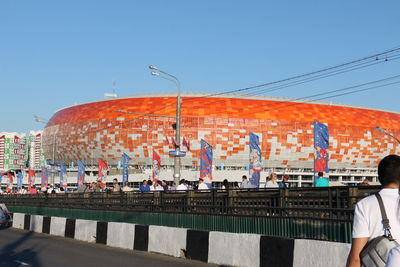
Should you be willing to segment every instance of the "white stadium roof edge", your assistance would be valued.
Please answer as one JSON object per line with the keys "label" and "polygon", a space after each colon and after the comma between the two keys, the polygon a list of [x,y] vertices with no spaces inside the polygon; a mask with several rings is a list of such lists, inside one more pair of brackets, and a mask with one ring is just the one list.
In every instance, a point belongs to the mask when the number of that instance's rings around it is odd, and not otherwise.
{"label": "white stadium roof edge", "polygon": [[[280,101],[296,103],[326,105],[342,107],[354,108],[372,110],[400,114],[400,113],[393,111],[362,106],[353,105],[333,102],[331,101],[316,101],[309,99],[296,98],[282,97],[268,96],[250,95],[246,95],[227,93],[220,93],[216,92],[212,93],[208,92],[181,92],[181,97],[198,97],[221,98],[231,98],[244,99],[261,100]],[[98,100],[69,106],[58,109],[53,113],[56,113],[62,110],[77,106],[100,102],[111,101],[115,100],[135,98],[155,97],[177,97],[177,92],[165,92],[163,93],[153,93],[139,94]]]}

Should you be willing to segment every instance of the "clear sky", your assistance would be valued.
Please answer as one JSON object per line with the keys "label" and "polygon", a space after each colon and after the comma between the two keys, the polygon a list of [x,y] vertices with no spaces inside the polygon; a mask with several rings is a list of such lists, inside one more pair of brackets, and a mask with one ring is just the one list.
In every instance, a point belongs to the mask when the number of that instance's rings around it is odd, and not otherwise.
{"label": "clear sky", "polygon": [[[0,88],[1,98],[0,131],[12,131],[25,132],[31,129],[39,129],[44,126],[33,121],[33,113],[49,119],[56,110],[70,105],[103,99],[103,93],[112,91],[112,84],[115,79],[118,96],[124,96],[149,92],[172,92],[176,90],[173,83],[150,75],[147,65],[156,65],[180,78],[184,91],[207,92],[223,92],[274,81],[371,55],[400,45],[399,23],[400,2],[395,0],[379,1],[366,0],[344,1],[269,1],[208,0],[196,1],[155,0],[149,1],[118,0],[110,1],[97,0],[33,1],[0,0]],[[390,60],[380,64],[309,83],[270,92],[269,96],[302,97],[359,84],[400,74],[400,60]],[[400,83],[390,86],[329,99],[328,101],[372,107],[400,112]]]}

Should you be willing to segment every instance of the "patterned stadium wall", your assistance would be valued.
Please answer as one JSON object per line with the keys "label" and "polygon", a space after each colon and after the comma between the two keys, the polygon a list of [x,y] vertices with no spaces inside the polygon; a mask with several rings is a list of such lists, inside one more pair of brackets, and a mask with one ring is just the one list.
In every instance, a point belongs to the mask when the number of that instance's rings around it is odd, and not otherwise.
{"label": "patterned stadium wall", "polygon": [[[400,132],[399,126],[400,114],[360,108],[319,104],[298,103],[285,101],[232,98],[205,98],[188,96],[183,98],[181,136],[191,141],[191,149],[182,160],[183,165],[198,165],[200,139],[203,138],[214,147],[214,161],[216,165],[235,166],[246,166],[248,162],[248,136],[251,131],[260,136],[261,149],[265,167],[313,168],[313,128],[312,124],[314,119],[328,124],[330,135],[330,168],[365,167],[376,167],[378,161],[385,155],[400,152],[400,145],[374,128],[379,125],[398,136]],[[160,153],[163,165],[172,165],[173,161],[168,155],[168,151],[173,149],[170,138],[175,135],[171,126],[175,119],[169,118],[120,113],[115,110],[122,110],[140,113],[174,116],[176,97],[133,97],[89,103],[62,109],[53,116],[44,130],[44,150],[47,156],[52,154],[52,136],[56,134],[57,151],[56,158],[68,162],[80,159],[87,163],[96,162],[98,158],[103,158],[115,165],[121,158],[122,152],[126,152],[132,159],[131,164],[150,164],[153,147]],[[170,145],[165,141],[169,138]]]}

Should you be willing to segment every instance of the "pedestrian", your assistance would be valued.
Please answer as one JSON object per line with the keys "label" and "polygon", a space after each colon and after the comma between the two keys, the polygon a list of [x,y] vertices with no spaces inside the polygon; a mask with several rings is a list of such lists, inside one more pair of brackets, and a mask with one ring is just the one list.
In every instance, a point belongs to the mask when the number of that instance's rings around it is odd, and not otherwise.
{"label": "pedestrian", "polygon": [[169,186],[169,190],[173,191],[176,190],[177,187],[175,181],[174,183],[173,181],[171,186]]}
{"label": "pedestrian", "polygon": [[37,194],[38,192],[35,186],[36,185],[32,185],[30,189],[29,194]]}
{"label": "pedestrian", "polygon": [[113,187],[112,192],[120,192],[121,190],[120,186],[119,186],[117,178],[114,178],[113,181]]}
{"label": "pedestrian", "polygon": [[318,187],[328,187],[329,185],[329,180],[327,178],[323,177],[324,173],[322,172],[318,172],[318,178],[317,178],[315,186]]}
{"label": "pedestrian", "polygon": [[198,182],[198,190],[209,190],[209,188],[207,184],[203,182],[205,181],[201,178],[200,178]]}
{"label": "pedestrian", "polygon": [[186,184],[186,181],[183,179],[181,179],[179,183],[179,184],[176,189],[177,191],[188,190],[188,188]]}
{"label": "pedestrian", "polygon": [[164,191],[167,191],[169,187],[168,188],[168,184],[166,180],[162,180],[162,186],[164,189]]}
{"label": "pedestrian", "polygon": [[132,192],[133,190],[133,188],[129,186],[129,182],[125,182],[125,185],[122,191],[125,192]]}
{"label": "pedestrian", "polygon": [[358,185],[363,186],[369,186],[369,180],[367,179],[365,179]]}
{"label": "pedestrian", "polygon": [[265,188],[279,188],[279,185],[277,179],[277,174],[275,173],[271,173],[266,183]]}
{"label": "pedestrian", "polygon": [[240,189],[239,185],[237,181],[233,182],[233,189]]}
{"label": "pedestrian", "polygon": [[220,187],[224,190],[228,189],[229,188],[229,184],[227,179],[224,179],[222,183],[222,187]]}
{"label": "pedestrian", "polygon": [[[360,200],[356,205],[353,220],[352,243],[350,252],[347,261],[347,267],[361,266],[360,253],[369,241],[384,234],[383,220],[382,218],[377,196],[372,195]],[[384,206],[391,229],[392,237],[399,242],[400,236],[400,219],[398,215],[400,197],[399,196],[400,174],[400,156],[396,155],[389,155],[382,159],[378,166],[378,178],[383,188],[378,192],[383,201]]]}
{"label": "pedestrian", "polygon": [[155,191],[164,191],[164,187],[162,185],[162,181],[157,180],[159,181],[155,182]]}
{"label": "pedestrian", "polygon": [[283,175],[282,181],[279,185],[279,187],[284,188],[290,188],[291,185],[289,181],[289,175]]}
{"label": "pedestrian", "polygon": [[150,187],[147,183],[147,180],[143,180],[142,184],[140,185],[139,190],[142,192],[148,192],[150,191]]}
{"label": "pedestrian", "polygon": [[242,182],[240,188],[242,189],[246,189],[251,188],[251,183],[247,180],[247,176],[245,175],[243,175],[242,178]]}

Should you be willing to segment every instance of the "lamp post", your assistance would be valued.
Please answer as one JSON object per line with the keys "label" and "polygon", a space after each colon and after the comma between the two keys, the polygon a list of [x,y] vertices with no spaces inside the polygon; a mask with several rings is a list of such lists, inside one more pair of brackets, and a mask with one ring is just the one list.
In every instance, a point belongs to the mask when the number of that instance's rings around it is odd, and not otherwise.
{"label": "lamp post", "polygon": [[386,130],[380,127],[381,126],[376,126],[375,129],[385,134],[386,135],[387,135],[393,138],[400,144],[400,140],[395,136],[391,133],[390,133]]}
{"label": "lamp post", "polygon": [[180,171],[180,134],[181,112],[181,102],[182,102],[180,93],[181,87],[181,85],[179,79],[173,75],[170,74],[162,70],[161,70],[155,66],[149,66],[149,69],[152,70],[151,75],[160,77],[167,80],[174,82],[177,88],[177,94],[176,113],[175,134],[175,139],[178,145],[176,147],[175,145],[174,167],[174,181],[177,185],[178,184],[181,176]]}
{"label": "lamp post", "polygon": [[[52,155],[52,167],[50,180],[50,184],[53,185],[54,185],[55,171],[55,161],[56,143],[56,134],[53,134]],[[46,124],[48,123],[48,120],[46,120],[36,115],[34,115],[35,121],[38,122]]]}

